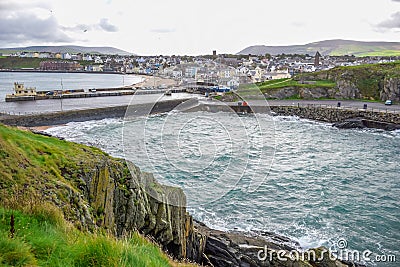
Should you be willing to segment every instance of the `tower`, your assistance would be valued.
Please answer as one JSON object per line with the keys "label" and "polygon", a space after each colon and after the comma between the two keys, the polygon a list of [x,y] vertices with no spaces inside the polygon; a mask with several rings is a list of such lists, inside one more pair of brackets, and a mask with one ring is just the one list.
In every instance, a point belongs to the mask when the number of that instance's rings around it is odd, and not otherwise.
{"label": "tower", "polygon": [[320,65],[320,61],[321,55],[318,50],[315,55],[314,64],[315,67],[318,67]]}

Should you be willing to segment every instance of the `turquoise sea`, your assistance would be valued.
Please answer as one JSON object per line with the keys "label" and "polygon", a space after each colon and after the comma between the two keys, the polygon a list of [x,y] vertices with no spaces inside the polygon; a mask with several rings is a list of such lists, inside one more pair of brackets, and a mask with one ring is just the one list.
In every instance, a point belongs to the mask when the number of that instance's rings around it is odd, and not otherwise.
{"label": "turquoise sea", "polygon": [[[345,240],[347,249],[362,252],[369,250],[371,260],[383,255],[396,257],[398,263],[400,258],[400,131],[386,132],[378,130],[341,130],[326,124],[290,117],[277,117],[200,112],[192,113],[173,112],[168,114],[126,119],[110,119],[80,123],[72,123],[47,130],[51,134],[73,141],[96,146],[118,157],[124,157],[134,162],[144,171],[152,172],[160,182],[181,187],[186,192],[188,209],[194,217],[211,227],[224,230],[267,231],[285,235],[300,243],[303,248],[321,246],[334,247],[339,240]],[[396,262],[376,262],[366,262],[370,266],[399,266]]]}

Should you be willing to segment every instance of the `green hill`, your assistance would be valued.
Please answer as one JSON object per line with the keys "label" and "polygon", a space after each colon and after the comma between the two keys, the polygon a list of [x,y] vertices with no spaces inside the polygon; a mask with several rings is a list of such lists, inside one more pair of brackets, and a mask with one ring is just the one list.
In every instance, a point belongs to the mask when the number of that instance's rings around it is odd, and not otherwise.
{"label": "green hill", "polygon": [[239,54],[246,55],[250,54],[257,55],[264,55],[268,53],[272,55],[283,54],[308,54],[313,55],[318,51],[324,55],[340,56],[345,55],[353,55],[361,57],[364,56],[400,56],[400,42],[366,42],[347,40],[327,40],[310,43],[304,45],[274,46],[257,45],[248,47],[237,53]]}
{"label": "green hill", "polygon": [[90,47],[70,45],[68,46],[36,46],[22,47],[4,48],[0,48],[0,53],[4,53],[27,52],[40,52],[63,53],[80,53],[84,54],[86,53],[93,54],[116,55],[133,55],[132,53],[119,49],[112,47]]}
{"label": "green hill", "polygon": [[[106,221],[109,211],[107,206],[101,202],[101,184],[107,177],[118,176],[117,186],[128,194],[124,181],[132,182],[126,163],[122,160],[112,158],[98,149],[32,133],[0,125],[0,266],[7,266],[185,266],[173,261],[163,253],[159,247],[134,231],[128,231],[123,235],[117,235]],[[89,186],[94,186],[99,191],[88,190]],[[146,205],[141,199],[137,199],[139,205]],[[92,179],[92,184],[86,184],[87,179]]]}

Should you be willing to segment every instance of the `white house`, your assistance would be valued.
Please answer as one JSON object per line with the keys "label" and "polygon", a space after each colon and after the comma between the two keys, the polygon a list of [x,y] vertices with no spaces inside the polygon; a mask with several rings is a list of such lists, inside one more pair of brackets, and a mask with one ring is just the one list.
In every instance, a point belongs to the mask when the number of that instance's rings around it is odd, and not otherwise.
{"label": "white house", "polygon": [[62,59],[67,59],[67,60],[72,58],[72,56],[68,53],[63,53],[62,55]]}
{"label": "white house", "polygon": [[265,73],[266,80],[267,79],[271,80],[278,79],[291,78],[291,74],[290,74],[288,69],[283,69],[285,70],[278,70]]}
{"label": "white house", "polygon": [[91,55],[84,55],[82,58],[82,60],[87,61],[93,61],[93,59]]}
{"label": "white house", "polygon": [[238,80],[236,79],[232,79],[228,81],[227,82],[227,86],[231,88],[232,89],[237,89],[239,86],[240,85]]}
{"label": "white house", "polygon": [[95,64],[102,64],[103,62],[104,61],[100,58],[102,57],[96,56],[94,60]]}

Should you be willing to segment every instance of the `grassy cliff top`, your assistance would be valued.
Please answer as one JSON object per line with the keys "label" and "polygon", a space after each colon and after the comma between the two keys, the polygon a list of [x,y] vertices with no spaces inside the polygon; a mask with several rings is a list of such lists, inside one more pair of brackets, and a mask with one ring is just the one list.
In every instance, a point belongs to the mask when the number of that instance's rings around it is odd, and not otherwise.
{"label": "grassy cliff top", "polygon": [[[117,239],[102,227],[92,231],[83,230],[74,222],[66,219],[67,215],[75,216],[72,206],[73,199],[67,197],[72,191],[81,192],[78,187],[82,186],[81,175],[85,174],[85,169],[97,166],[105,160],[110,161],[116,165],[124,165],[124,160],[113,159],[99,149],[31,133],[27,131],[0,125],[0,266],[7,266],[182,266],[186,266],[172,260],[163,253],[159,247],[136,233],[132,233],[122,239]],[[15,223],[10,223],[13,214]]]}
{"label": "grassy cliff top", "polygon": [[305,73],[301,75],[296,76],[295,79],[298,80],[302,78],[309,79],[338,79],[342,74],[348,75],[352,75],[356,79],[368,78],[370,74],[382,77],[392,78],[400,78],[400,61],[395,61],[397,62],[374,64],[366,64],[355,66],[350,66],[336,67],[332,69],[328,70],[320,71],[312,73]]}

